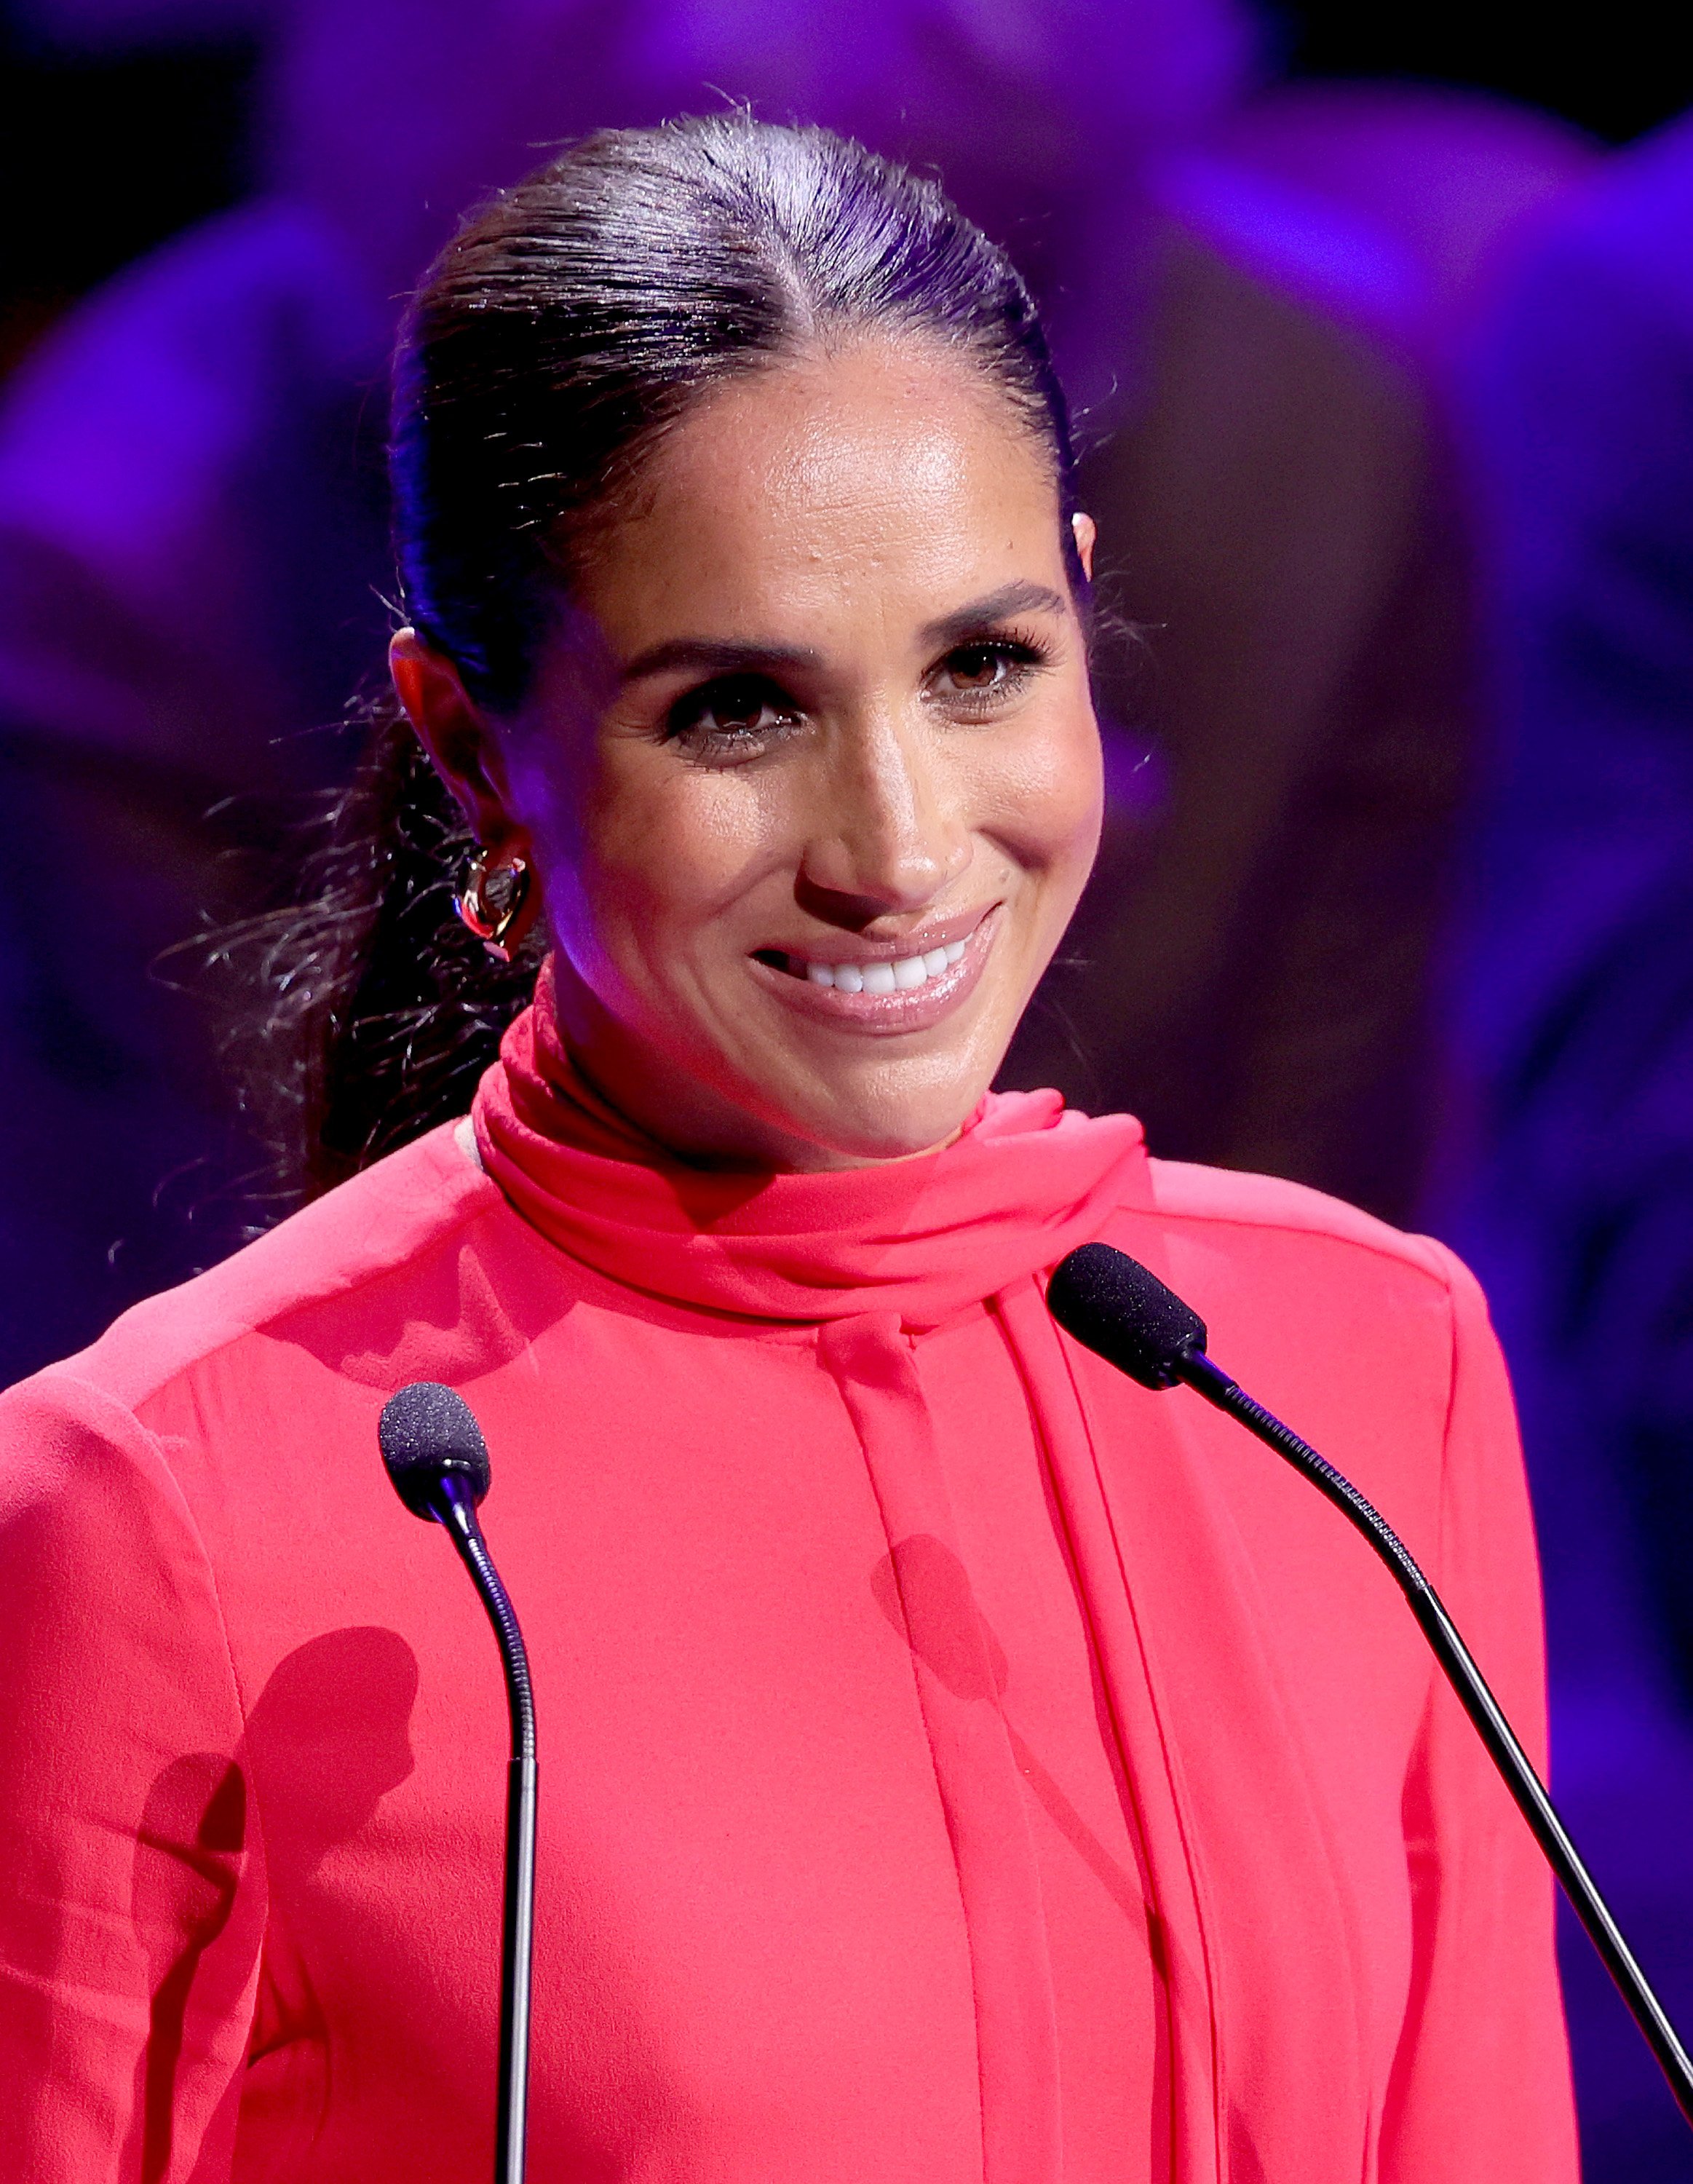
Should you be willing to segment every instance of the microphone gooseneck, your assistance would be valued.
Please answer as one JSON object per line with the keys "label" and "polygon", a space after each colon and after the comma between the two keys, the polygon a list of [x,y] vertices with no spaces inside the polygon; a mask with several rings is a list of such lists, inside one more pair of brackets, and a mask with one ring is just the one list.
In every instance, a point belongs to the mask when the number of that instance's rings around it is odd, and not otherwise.
{"label": "microphone gooseneck", "polygon": [[499,1646],[510,1714],[510,1748],[507,1787],[495,2184],[522,2184],[526,2164],[537,1778],[534,1705],[527,1655],[516,1615],[485,1543],[476,1513],[489,1488],[491,1472],[486,1446],[473,1413],[458,1392],[439,1384],[418,1382],[401,1389],[388,1401],[379,1420],[378,1438],[384,1464],[401,1502],[416,1518],[443,1524],[471,1578]]}
{"label": "microphone gooseneck", "polygon": [[1385,1518],[1351,1481],[1244,1390],[1206,1354],[1206,1329],[1198,1316],[1143,1265],[1111,1246],[1095,1241],[1071,1252],[1053,1272],[1046,1301],[1056,1322],[1076,1340],[1149,1390],[1163,1390],[1184,1383],[1280,1454],[1347,1518],[1391,1571],[1438,1660],[1657,2059],[1686,2120],[1693,2125],[1693,2064],[1583,1862],[1553,1802],[1431,1583]]}

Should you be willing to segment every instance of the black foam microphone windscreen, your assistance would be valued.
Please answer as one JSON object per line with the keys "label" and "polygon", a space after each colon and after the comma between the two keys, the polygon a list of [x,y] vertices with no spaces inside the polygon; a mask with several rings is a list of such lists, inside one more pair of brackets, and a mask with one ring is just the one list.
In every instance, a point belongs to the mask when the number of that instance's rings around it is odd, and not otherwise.
{"label": "black foam microphone windscreen", "polygon": [[440,1383],[416,1382],[400,1389],[386,1404],[379,1422],[379,1445],[387,1471],[403,1502],[415,1515],[428,1521],[437,1518],[434,1492],[443,1477],[454,1474],[466,1480],[475,1503],[480,1504],[489,1489],[490,1463],[483,1438],[471,1408],[456,1391]]}
{"label": "black foam microphone windscreen", "polygon": [[1056,1267],[1050,1281],[1046,1301],[1055,1320],[1073,1337],[1146,1388],[1162,1390],[1178,1384],[1178,1362],[1195,1351],[1204,1352],[1207,1339],[1206,1325],[1196,1314],[1143,1265],[1111,1245],[1095,1240],[1071,1251]]}

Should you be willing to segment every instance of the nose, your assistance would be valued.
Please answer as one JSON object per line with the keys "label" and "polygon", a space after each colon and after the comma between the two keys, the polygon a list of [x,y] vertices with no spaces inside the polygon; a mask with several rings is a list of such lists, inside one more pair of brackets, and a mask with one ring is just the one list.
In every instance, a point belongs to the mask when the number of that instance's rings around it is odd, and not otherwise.
{"label": "nose", "polygon": [[819,778],[816,819],[800,861],[800,891],[826,896],[834,913],[866,922],[878,916],[922,909],[966,870],[972,857],[971,835],[958,805],[953,772],[933,747],[933,733],[890,716],[851,723],[834,738],[831,762]]}

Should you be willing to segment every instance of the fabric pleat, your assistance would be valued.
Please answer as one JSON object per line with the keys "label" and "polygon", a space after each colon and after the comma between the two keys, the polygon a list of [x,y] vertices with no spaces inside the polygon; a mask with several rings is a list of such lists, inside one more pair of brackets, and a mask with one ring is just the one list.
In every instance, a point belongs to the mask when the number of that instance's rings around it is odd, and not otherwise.
{"label": "fabric pleat", "polygon": [[[1083,1591],[1138,1811],[1165,1948],[1172,2033],[1172,2126],[1178,2175],[1248,2184],[1284,2179],[1338,2183],[1368,2174],[1374,2129],[1363,2061],[1362,1939],[1291,1708],[1273,1662],[1265,1604],[1236,1519],[1181,1411],[1182,1393],[1142,1390],[1060,1335],[1032,1279],[995,1300],[1029,1392]],[[1253,1965],[1273,1955],[1284,2005],[1271,2013],[1254,2005]],[[1133,1462],[1122,1460],[1123,1432],[1096,1433],[1089,1413],[1110,1405],[1134,1419]],[[1150,1261],[1156,1247],[1125,1230],[1123,1245]]]}
{"label": "fabric pleat", "polygon": [[836,1320],[819,1330],[819,1359],[836,1381],[862,1448],[888,1540],[889,1558],[914,1660],[920,1702],[956,1867],[972,1970],[977,2032],[985,2184],[1059,2184],[1064,2174],[1055,2014],[1039,1879],[1022,1786],[998,1696],[998,1680],[982,1623],[969,1603],[930,1582],[936,1541],[955,1568],[955,1533],[932,1427],[907,1335],[893,1313]]}

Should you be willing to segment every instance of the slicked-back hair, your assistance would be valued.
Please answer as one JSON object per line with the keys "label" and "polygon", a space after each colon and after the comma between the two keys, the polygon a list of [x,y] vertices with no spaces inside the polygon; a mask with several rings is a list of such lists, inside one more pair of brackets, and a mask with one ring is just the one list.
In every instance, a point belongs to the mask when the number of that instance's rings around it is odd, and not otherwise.
{"label": "slicked-back hair", "polygon": [[614,507],[654,444],[703,390],[793,354],[868,334],[921,336],[957,354],[1004,391],[1051,458],[1068,540],[1074,465],[1066,408],[1028,292],[1011,262],[930,183],[822,129],[770,126],[735,114],[588,137],[468,221],[436,263],[404,322],[396,372],[391,455],[397,556],[404,606],[418,630],[454,660],[473,696],[498,709],[521,699],[552,588],[567,573],[572,541]]}

